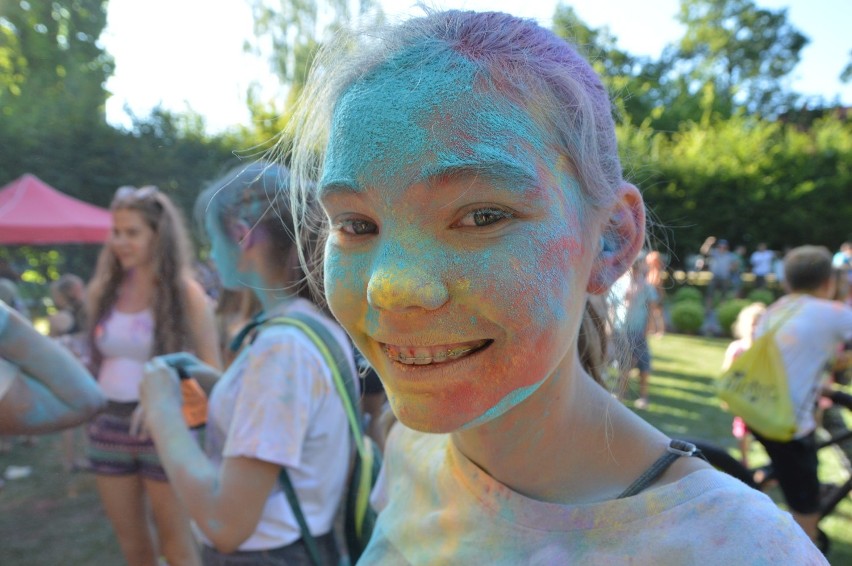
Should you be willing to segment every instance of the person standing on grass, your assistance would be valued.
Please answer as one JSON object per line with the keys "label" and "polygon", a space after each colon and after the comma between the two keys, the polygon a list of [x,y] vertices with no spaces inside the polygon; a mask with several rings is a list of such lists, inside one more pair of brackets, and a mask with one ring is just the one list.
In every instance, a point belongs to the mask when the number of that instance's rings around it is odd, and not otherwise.
{"label": "person standing on grass", "polygon": [[646,263],[640,258],[633,262],[631,269],[613,285],[613,300],[615,304],[614,326],[614,335],[619,338],[619,343],[626,344],[627,352],[626,363],[619,363],[620,377],[617,392],[621,398],[627,390],[630,372],[634,369],[638,370],[639,380],[639,395],[634,404],[637,409],[646,409],[648,404],[648,385],[651,367],[651,355],[647,339],[649,323],[649,315],[659,299],[656,290],[648,281],[646,275]]}
{"label": "person standing on grass", "polygon": [[[723,371],[729,369],[735,359],[751,347],[758,322],[766,310],[766,304],[759,302],[755,302],[745,307],[740,311],[732,328],[732,333],[735,338],[727,347],[724,356],[722,366]],[[732,422],[732,434],[738,441],[741,454],[741,461],[744,467],[748,467],[749,433],[747,426],[741,417],[735,416]]]}
{"label": "person standing on grass", "polygon": [[832,256],[826,248],[818,246],[803,246],[792,249],[784,257],[785,280],[791,292],[769,306],[758,325],[755,338],[763,334],[780,323],[775,338],[785,368],[793,408],[796,414],[797,429],[792,440],[785,442],[769,440],[752,431],[753,435],[765,448],[771,459],[782,491],[795,519],[814,541],[822,536],[818,530],[820,486],[817,473],[816,424],[815,412],[820,395],[833,393],[825,387],[826,369],[842,344],[852,338],[852,308],[834,299],[836,281],[832,269]]}
{"label": "person standing on grass", "polygon": [[760,242],[755,251],[751,254],[750,259],[751,270],[755,278],[755,288],[764,288],[766,285],[766,277],[772,273],[773,261],[776,253],[768,248],[766,242]]}
{"label": "person standing on grass", "polygon": [[[205,566],[235,566],[251,564],[310,564],[308,550],[297,521],[277,479],[282,468],[286,468],[323,563],[335,566],[340,558],[332,529],[349,468],[350,436],[346,412],[333,382],[332,370],[311,340],[299,328],[272,324],[258,327],[215,385],[210,400],[205,451],[196,445],[181,417],[178,377],[172,366],[179,362],[190,375],[219,374],[193,356],[180,354],[155,358],[148,364],[140,392],[145,425],[176,491],[200,532],[203,542],[202,558]],[[237,167],[209,186],[199,197],[196,207],[212,243],[211,255],[226,289],[250,289],[261,303],[264,318],[306,315],[322,325],[345,353],[353,350],[343,330],[311,302],[294,240],[287,189],[288,169],[261,162]],[[346,361],[355,376],[355,362],[351,354]]]}
{"label": "person standing on grass", "polygon": [[[109,241],[102,250],[88,293],[89,342],[99,386],[109,400],[107,408],[88,426],[90,471],[94,472],[103,507],[114,529],[125,560],[132,566],[155,566],[161,553],[170,566],[196,565],[201,561],[187,515],[169,483],[152,441],[137,438],[130,430],[132,416],[138,405],[144,364],[155,355],[191,350],[213,368],[221,365],[212,309],[202,287],[193,278],[190,265],[191,248],[182,217],[170,199],[154,186],[140,188],[122,187],[117,191],[111,205],[113,225]],[[205,404],[204,394],[195,386],[186,390],[186,406],[196,408]],[[154,537],[151,532],[149,514],[153,515]],[[203,425],[203,421],[194,420],[193,426]]]}
{"label": "person standing on grass", "polygon": [[[793,520],[769,499],[696,458],[693,445],[672,440],[613,398],[601,383],[606,351],[606,314],[595,306],[634,261],[644,241],[645,210],[640,192],[622,177],[610,99],[598,76],[572,45],[536,23],[506,14],[425,10],[427,15],[360,33],[342,32],[319,51],[293,120],[291,162],[299,228],[312,220],[324,228],[325,245],[318,247],[328,305],[382,380],[397,419],[385,446],[383,470],[372,499],[380,514],[362,564],[825,564],[825,560]],[[305,218],[302,204],[319,201],[323,215]]]}
{"label": "person standing on grass", "polygon": [[655,289],[657,297],[649,312],[649,333],[656,337],[662,337],[665,332],[665,320],[664,303],[666,294],[665,289],[665,264],[661,253],[656,250],[651,250],[645,257],[647,280],[650,285]]}
{"label": "person standing on grass", "polygon": [[737,255],[733,253],[727,240],[721,239],[717,240],[714,236],[709,236],[701,246],[701,253],[708,257],[710,272],[712,276],[706,292],[706,306],[708,310],[712,309],[717,299],[723,300],[728,292],[733,288],[734,279],[739,267],[739,261]]}

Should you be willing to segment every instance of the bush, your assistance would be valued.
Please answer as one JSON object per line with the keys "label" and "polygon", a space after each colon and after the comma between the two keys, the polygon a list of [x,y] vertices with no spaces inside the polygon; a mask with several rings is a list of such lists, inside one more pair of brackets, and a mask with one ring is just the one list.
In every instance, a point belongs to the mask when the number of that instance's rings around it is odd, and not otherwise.
{"label": "bush", "polygon": [[672,296],[672,303],[689,302],[696,302],[701,303],[703,300],[703,295],[702,291],[695,287],[691,286],[682,286]]}
{"label": "bush", "polygon": [[671,309],[671,320],[676,330],[682,333],[689,334],[697,334],[704,322],[705,310],[702,304],[693,300],[681,300],[675,304]]}
{"label": "bush", "polygon": [[754,289],[749,292],[746,298],[750,302],[759,302],[763,303],[767,306],[771,304],[775,301],[775,295],[772,290],[766,289]]}
{"label": "bush", "polygon": [[726,336],[732,336],[732,327],[742,309],[756,301],[745,299],[733,299],[722,302],[716,309],[716,316],[722,333]]}

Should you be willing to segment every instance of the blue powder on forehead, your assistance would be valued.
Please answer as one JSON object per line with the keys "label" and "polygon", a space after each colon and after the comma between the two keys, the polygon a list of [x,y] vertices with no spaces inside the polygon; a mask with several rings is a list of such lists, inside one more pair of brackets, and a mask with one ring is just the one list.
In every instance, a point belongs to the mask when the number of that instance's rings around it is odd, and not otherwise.
{"label": "blue powder on forehead", "polygon": [[542,154],[550,138],[526,110],[499,93],[496,85],[476,64],[449,49],[434,50],[425,57],[422,46],[402,52],[352,85],[340,99],[334,113],[321,186],[335,183],[362,189],[366,185],[408,185],[453,168],[502,165],[526,178],[534,179],[533,157]]}

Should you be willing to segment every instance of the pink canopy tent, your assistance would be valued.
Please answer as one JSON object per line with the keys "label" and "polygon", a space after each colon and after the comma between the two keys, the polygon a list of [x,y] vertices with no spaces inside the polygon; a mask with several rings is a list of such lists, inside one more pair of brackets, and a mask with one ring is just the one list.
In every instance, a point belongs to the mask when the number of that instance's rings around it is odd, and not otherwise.
{"label": "pink canopy tent", "polygon": [[111,213],[107,210],[87,203],[64,194],[48,185],[32,174],[25,174],[0,189],[0,244],[20,244],[103,243],[108,238],[111,228]]}

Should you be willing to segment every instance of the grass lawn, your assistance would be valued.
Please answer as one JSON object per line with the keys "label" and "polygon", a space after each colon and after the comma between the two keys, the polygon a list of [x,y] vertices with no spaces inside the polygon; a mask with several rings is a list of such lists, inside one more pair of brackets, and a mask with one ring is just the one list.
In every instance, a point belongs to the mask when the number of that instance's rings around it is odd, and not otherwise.
{"label": "grass lawn", "polygon": [[[84,473],[65,473],[61,465],[60,434],[41,437],[35,446],[29,447],[17,444],[10,453],[0,455],[0,473],[10,465],[30,465],[34,470],[28,478],[7,481],[0,493],[0,564],[14,566],[110,566],[123,564],[118,546],[101,510],[92,477]],[[713,381],[719,370],[727,340],[667,335],[661,339],[650,339],[654,362],[650,385],[650,406],[639,413],[671,436],[705,438],[730,448],[736,456],[735,443],[730,431],[731,417],[719,408],[712,389]],[[837,565],[852,564],[852,500],[848,499],[821,525],[832,540],[831,563]],[[819,469],[825,480],[838,479],[843,473],[837,460],[826,458]],[[752,462],[758,463],[766,457],[755,445],[750,454]],[[781,504],[780,494],[772,491],[771,496]]]}
{"label": "grass lawn", "polygon": [[[666,334],[662,339],[648,338],[654,357],[649,389],[650,402],[648,408],[637,413],[672,437],[690,437],[706,439],[728,448],[734,457],[739,457],[736,440],[731,433],[731,415],[720,409],[713,388],[729,340]],[[831,539],[830,562],[835,565],[852,565],[852,498],[848,497],[820,525]],[[842,482],[848,475],[839,457],[830,450],[822,450],[820,454],[820,475],[823,482]],[[750,446],[749,465],[759,465],[769,460],[756,440]],[[783,495],[775,488],[768,494],[783,508]],[[636,383],[631,382],[635,395]]]}

